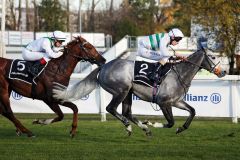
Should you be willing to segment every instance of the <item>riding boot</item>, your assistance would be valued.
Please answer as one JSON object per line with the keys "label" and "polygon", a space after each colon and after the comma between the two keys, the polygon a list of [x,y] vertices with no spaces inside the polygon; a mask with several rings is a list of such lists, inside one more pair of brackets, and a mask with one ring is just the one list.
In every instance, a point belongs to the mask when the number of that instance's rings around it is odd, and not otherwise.
{"label": "riding boot", "polygon": [[159,71],[162,66],[160,63],[156,63],[156,65],[151,74],[150,75],[149,79],[153,81],[154,82],[158,82],[160,74],[159,75]]}
{"label": "riding boot", "polygon": [[33,65],[28,68],[28,72],[34,76],[34,77],[38,75],[38,74],[43,68],[44,66],[45,65],[40,62],[42,61],[36,61]]}

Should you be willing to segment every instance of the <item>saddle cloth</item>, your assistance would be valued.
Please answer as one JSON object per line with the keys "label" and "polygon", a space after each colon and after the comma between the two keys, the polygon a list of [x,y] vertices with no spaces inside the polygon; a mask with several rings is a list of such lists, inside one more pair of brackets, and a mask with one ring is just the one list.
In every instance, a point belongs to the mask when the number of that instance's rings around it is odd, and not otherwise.
{"label": "saddle cloth", "polygon": [[[9,78],[11,79],[15,79],[23,81],[27,83],[32,84],[34,82],[36,85],[35,78],[37,77],[33,77],[28,71],[28,67],[29,69],[33,64],[34,62],[27,61],[16,59],[12,61],[11,67],[9,73]],[[45,67],[38,73],[38,75],[42,72]]]}
{"label": "saddle cloth", "polygon": [[[134,70],[134,80],[132,80],[136,83],[141,84],[151,87],[155,86],[154,85],[154,81],[153,81],[148,77],[152,74],[154,74],[154,68],[157,67],[157,63],[152,63],[144,61],[135,61]],[[170,71],[171,67],[171,65],[169,64],[167,64],[159,70],[159,78],[160,80],[157,85],[159,85],[163,77]]]}

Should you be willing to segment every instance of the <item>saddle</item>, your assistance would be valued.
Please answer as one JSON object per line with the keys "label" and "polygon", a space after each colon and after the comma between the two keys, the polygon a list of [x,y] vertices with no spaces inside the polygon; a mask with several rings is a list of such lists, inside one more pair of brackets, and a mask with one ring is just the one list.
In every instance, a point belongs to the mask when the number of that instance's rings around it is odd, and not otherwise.
{"label": "saddle", "polygon": [[[171,70],[171,64],[168,63],[163,66],[161,66],[159,70],[156,72],[156,67],[159,67],[159,63],[152,63],[144,61],[135,61],[134,70],[134,80],[132,80],[136,83],[144,85],[151,87],[157,87],[155,86],[157,83],[157,86],[161,84],[162,80],[166,77],[167,73]],[[156,77],[157,76],[157,78],[153,78],[151,77]],[[158,74],[156,75],[154,74]]]}
{"label": "saddle", "polygon": [[31,67],[33,66],[35,62],[22,60],[16,59],[12,61],[11,67],[9,73],[9,79],[15,79],[23,81],[30,84],[36,84],[36,80],[35,82],[36,77],[38,77],[44,69],[45,67],[45,66],[39,69],[37,75],[33,75],[29,72]]}

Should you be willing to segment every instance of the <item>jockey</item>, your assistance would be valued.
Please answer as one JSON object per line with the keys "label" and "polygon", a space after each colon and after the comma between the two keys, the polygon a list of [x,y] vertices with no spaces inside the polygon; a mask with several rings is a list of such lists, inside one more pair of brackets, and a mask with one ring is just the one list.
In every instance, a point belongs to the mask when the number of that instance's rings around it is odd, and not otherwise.
{"label": "jockey", "polygon": [[160,67],[165,65],[170,57],[174,56],[178,59],[185,59],[183,56],[179,55],[174,55],[175,53],[172,54],[168,49],[169,45],[176,46],[179,42],[184,36],[181,30],[177,28],[173,28],[167,33],[159,33],[143,37],[138,43],[138,47],[137,56],[141,56],[141,57],[149,59],[158,61],[159,62],[157,66],[153,72],[153,75],[149,78],[156,81],[156,74],[160,68]]}
{"label": "jockey", "polygon": [[61,50],[62,43],[66,40],[66,35],[61,31],[54,31],[51,37],[43,37],[33,41],[26,46],[22,51],[22,56],[24,60],[31,61],[36,61],[30,69],[29,67],[29,72],[34,76],[36,76],[38,73],[45,65],[51,58],[56,58],[60,57],[63,53]]}

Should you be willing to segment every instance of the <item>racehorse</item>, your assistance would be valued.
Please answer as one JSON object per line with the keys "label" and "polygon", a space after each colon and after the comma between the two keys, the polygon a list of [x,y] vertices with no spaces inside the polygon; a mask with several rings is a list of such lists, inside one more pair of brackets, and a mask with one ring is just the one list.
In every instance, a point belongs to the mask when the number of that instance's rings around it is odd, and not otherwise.
{"label": "racehorse", "polygon": [[[60,121],[63,119],[64,115],[59,106],[60,104],[73,110],[73,117],[72,128],[69,134],[73,137],[76,133],[78,117],[78,109],[76,105],[70,102],[63,103],[53,98],[52,95],[53,81],[66,87],[69,83],[70,77],[75,67],[78,62],[83,60],[91,62],[96,64],[100,66],[104,64],[106,60],[101,56],[93,46],[82,37],[75,37],[75,39],[68,43],[64,48],[64,54],[60,57],[49,61],[46,67],[38,77],[36,82],[35,91],[32,92],[32,85],[16,79],[11,79],[8,77],[13,60],[10,59],[0,58],[0,113],[14,123],[16,130],[17,135],[21,135],[21,133],[27,134],[28,138],[34,136],[32,132],[23,126],[19,120],[15,117],[11,109],[9,97],[12,90],[26,97],[33,98],[44,101],[57,115],[57,117],[53,119],[37,120],[32,123],[37,124],[48,124]],[[25,68],[25,61],[20,61],[19,66],[17,67]]]}
{"label": "racehorse", "polygon": [[[173,126],[174,122],[172,114],[172,107],[174,107],[188,111],[190,114],[183,126],[177,128],[177,134],[187,129],[190,125],[195,115],[195,109],[185,102],[183,99],[189,88],[194,77],[199,70],[203,68],[204,69],[214,73],[219,77],[225,76],[225,71],[223,71],[213,63],[210,56],[206,54],[204,50],[199,50],[189,56],[188,56],[186,60],[171,64],[171,69],[158,87],[155,96],[153,93],[155,88],[140,84],[134,82],[134,61],[122,59],[116,59],[105,64],[100,68],[94,70],[84,79],[76,84],[71,88],[66,89],[56,85],[54,91],[54,97],[69,101],[78,99],[90,93],[97,85],[99,83],[103,89],[112,94],[112,99],[106,108],[106,110],[118,119],[124,124],[129,135],[132,133],[132,128],[129,122],[129,120],[137,125],[146,132],[146,135],[151,135],[151,132],[147,125],[138,120],[135,116],[132,115],[131,107],[132,103],[132,95],[133,93],[141,99],[145,101],[152,102],[154,95],[155,97],[155,103],[160,106],[168,122],[169,123],[162,126],[169,128]],[[117,108],[120,103],[122,103],[122,115],[117,112]]]}

